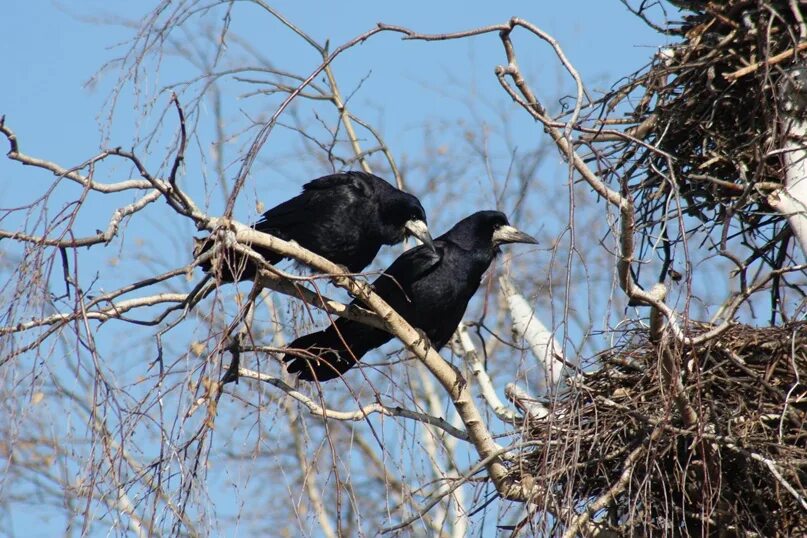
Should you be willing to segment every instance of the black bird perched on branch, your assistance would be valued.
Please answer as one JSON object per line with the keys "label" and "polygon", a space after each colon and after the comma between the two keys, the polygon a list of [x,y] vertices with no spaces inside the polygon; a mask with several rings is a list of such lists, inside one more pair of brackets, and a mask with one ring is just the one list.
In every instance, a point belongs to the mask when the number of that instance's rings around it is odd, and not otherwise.
{"label": "black bird perched on branch", "polygon": [[[538,243],[535,239],[511,226],[503,213],[496,211],[480,211],[467,217],[434,241],[434,251],[422,245],[411,249],[396,259],[385,272],[373,282],[374,291],[414,327],[424,332],[435,349],[440,349],[447,343],[460,322],[470,300],[478,288],[483,275],[499,251],[499,245],[506,243]],[[285,354],[283,360],[289,363],[288,372],[299,373],[299,379],[325,381],[338,377],[352,367],[367,352],[386,343],[393,336],[382,330],[341,317],[325,330],[299,337],[288,347],[304,351],[297,355]]]}
{"label": "black bird perched on branch", "polygon": [[[408,235],[415,236],[430,248],[434,246],[428,230],[424,209],[416,197],[394,187],[380,177],[360,171],[347,171],[318,178],[304,185],[302,193],[265,212],[253,228],[288,241],[292,241],[354,272],[362,271],[374,258],[383,244],[398,244]],[[225,251],[220,278],[226,282],[233,282],[235,273],[240,281],[254,278],[256,271],[255,264]],[[270,250],[254,247],[266,261],[273,264],[278,262],[284,257]],[[195,254],[200,255],[212,248],[213,242],[207,238],[198,242]],[[208,261],[200,265],[206,272],[210,272],[212,263]]]}

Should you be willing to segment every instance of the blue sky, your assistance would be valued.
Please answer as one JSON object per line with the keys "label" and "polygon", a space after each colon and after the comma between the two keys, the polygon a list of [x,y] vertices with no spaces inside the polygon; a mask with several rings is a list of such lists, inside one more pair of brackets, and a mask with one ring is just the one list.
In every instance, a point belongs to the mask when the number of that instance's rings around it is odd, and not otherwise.
{"label": "blue sky", "polygon": [[[44,1],[10,2],[3,11],[4,38],[0,42],[0,61],[4,82],[0,86],[0,112],[20,139],[22,151],[73,167],[102,148],[102,132],[108,127],[110,144],[129,148],[156,120],[137,111],[138,98],[129,90],[123,93],[111,122],[104,112],[107,96],[119,73],[110,69],[94,85],[86,85],[102,65],[125,52],[130,30],[112,20],[140,20],[152,2],[88,1],[58,4]],[[353,112],[379,127],[401,165],[418,158],[424,148],[423,122],[452,129],[460,122],[495,122],[501,111],[514,109],[493,75],[494,68],[504,61],[499,39],[493,34],[468,40],[438,43],[405,42],[395,35],[377,36],[335,61],[334,70]],[[270,4],[320,42],[329,40],[332,48],[382,22],[409,27],[420,32],[446,32],[503,22],[515,15],[530,21],[557,38],[593,94],[608,90],[621,76],[641,68],[666,41],[629,13],[618,0],[538,1],[504,2],[318,2],[278,1]],[[296,192],[303,182],[320,173],[309,159],[295,159],[295,134],[278,128],[262,151],[260,160],[236,215],[244,222],[253,219],[255,198],[270,206]],[[319,64],[319,58],[294,35],[258,10],[239,4],[230,25],[280,68],[307,74]],[[131,241],[155,241],[172,259],[159,261],[171,267],[187,263],[192,229],[183,223],[187,245],[164,244],[160,235],[173,224],[155,211],[144,228],[130,229],[124,239],[89,260],[100,263],[102,284],[121,270],[109,262]],[[514,36],[521,65],[541,95],[562,95],[557,85],[566,83],[548,47],[522,32]],[[0,159],[0,207],[9,207],[34,198],[52,178]],[[63,533],[63,521],[58,518],[45,521],[34,511],[14,514],[12,530],[0,528],[0,535],[49,536]],[[187,65],[171,57],[164,58],[159,70],[144,73],[144,85],[154,88],[193,76]],[[240,98],[234,94],[224,104],[229,118],[238,119],[245,112],[270,115],[280,98]],[[523,112],[512,115],[513,131],[526,147],[537,143],[542,131]],[[80,224],[92,232],[95,221],[104,222],[112,208],[100,204],[89,207]],[[437,217],[443,206],[427,195],[423,202],[428,214],[435,214],[436,235],[442,232],[456,215]],[[190,159],[182,181],[193,190],[204,173],[201,160]],[[212,139],[208,109],[203,106],[197,140],[203,152]],[[239,151],[250,139],[246,136],[229,146],[229,177],[238,173]],[[192,192],[214,212],[224,205],[217,190]],[[131,335],[101,336],[100,345],[126,347]],[[551,154],[547,171],[565,179],[565,170],[556,154]],[[463,186],[471,197],[487,188],[483,180]],[[143,374],[139,363],[131,362],[121,377]],[[228,499],[213,499],[221,512],[236,511]],[[451,145],[453,139],[437,129],[435,141]],[[110,165],[106,180],[114,180],[120,169]],[[150,162],[159,163],[162,154],[157,146]],[[167,118],[166,131],[174,133],[174,117]],[[468,213],[466,204],[450,211]],[[533,229],[542,224],[530,220]]]}
{"label": "blue sky", "polygon": [[[109,73],[94,90],[84,85],[102,65],[125,50],[119,46],[129,35],[118,26],[93,22],[117,17],[138,19],[148,8],[149,2],[82,2],[58,3],[37,1],[9,3],[3,13],[5,37],[0,45],[6,82],[0,86],[0,106],[29,152],[46,153],[53,159],[74,163],[99,147],[98,125],[106,119],[97,117],[105,99],[104,84],[113,81],[115,73]],[[445,32],[505,21],[514,14],[533,22],[557,38],[592,90],[609,88],[615,75],[630,72],[645,64],[662,40],[615,1],[590,0],[569,2],[420,2],[410,3],[348,2],[273,2],[274,6],[318,40],[339,44],[365,31],[380,21],[406,26],[424,32]],[[383,108],[384,129],[391,145],[400,147],[414,124],[412,110],[417,109],[424,115],[444,113],[447,100],[435,99],[435,92],[413,91],[431,81],[441,85],[446,71],[477,85],[481,94],[499,91],[492,70],[503,58],[495,34],[461,42],[439,43],[402,42],[396,35],[376,37],[337,62],[335,68],[344,88],[354,88],[362,78],[370,76],[356,101]],[[278,64],[314,67],[318,59],[286,30],[270,24],[262,17],[237,16],[232,26],[259,36],[253,44],[274,60],[282,49]],[[536,72],[550,56],[533,42],[536,51],[522,51],[522,67]],[[126,145],[126,128],[134,122],[123,106],[115,143]],[[552,83],[558,78],[554,64],[543,72]],[[466,71],[470,59],[474,70]],[[394,85],[383,84],[392,78]]]}

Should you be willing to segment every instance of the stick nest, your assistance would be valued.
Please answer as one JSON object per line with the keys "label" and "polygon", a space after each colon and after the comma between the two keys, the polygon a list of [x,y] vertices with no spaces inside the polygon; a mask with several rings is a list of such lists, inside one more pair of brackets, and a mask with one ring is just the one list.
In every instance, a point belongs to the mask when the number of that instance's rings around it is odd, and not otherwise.
{"label": "stick nest", "polygon": [[[552,485],[554,497],[564,499],[563,505],[581,507],[611,492],[595,519],[607,521],[625,535],[681,535],[780,536],[807,535],[807,444],[804,422],[807,414],[807,381],[798,375],[807,372],[807,322],[774,328],[756,328],[738,325],[705,344],[693,347],[648,342],[645,329],[625,332],[623,344],[594,358],[604,368],[581,375],[571,383],[576,388],[557,398],[550,416],[531,423],[526,438],[539,446],[521,459],[518,469],[523,479]],[[676,392],[670,377],[682,379],[683,395]],[[682,401],[694,411],[696,417],[688,416]],[[680,368],[680,375],[670,374],[669,367]]]}
{"label": "stick nest", "polygon": [[791,235],[783,217],[768,207],[767,196],[784,182],[782,147],[784,137],[782,91],[783,77],[792,77],[792,67],[803,65],[800,33],[802,13],[806,9],[786,0],[730,0],[722,2],[684,1],[674,2],[689,11],[682,21],[661,30],[680,38],[681,42],[661,52],[651,66],[616,89],[604,101],[604,114],[628,103],[627,121],[636,123],[631,133],[667,155],[632,142],[613,144],[620,160],[603,170],[603,175],[632,193],[639,213],[638,224],[654,230],[676,214],[675,204],[669,204],[670,195],[678,198],[686,216],[694,219],[687,223],[688,233],[702,231],[712,235],[712,246],[737,236],[754,251],[753,257],[775,267],[784,263],[777,253],[786,248]]}

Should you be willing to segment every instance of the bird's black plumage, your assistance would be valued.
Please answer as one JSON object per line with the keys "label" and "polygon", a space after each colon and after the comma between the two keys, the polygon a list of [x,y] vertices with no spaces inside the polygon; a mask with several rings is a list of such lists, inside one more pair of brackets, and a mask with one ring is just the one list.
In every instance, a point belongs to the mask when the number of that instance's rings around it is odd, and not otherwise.
{"label": "bird's black plumage", "polygon": [[[447,343],[460,322],[470,300],[478,288],[483,275],[499,251],[498,245],[510,242],[537,243],[534,239],[510,226],[505,215],[497,211],[482,211],[473,214],[457,223],[452,229],[434,241],[434,251],[422,245],[409,250],[396,259],[373,283],[374,291],[412,325],[425,333],[434,348],[439,349]],[[289,347],[310,354],[308,358],[287,354],[282,359],[289,363],[288,372],[299,373],[299,379],[325,381],[337,377],[349,369],[367,352],[382,345],[393,337],[388,332],[341,317],[325,330],[303,336],[294,341]]]}
{"label": "bird's black plumage", "polygon": [[[347,171],[318,178],[304,185],[302,193],[266,211],[253,227],[257,230],[298,244],[354,272],[362,271],[373,260],[382,245],[400,243],[408,233],[415,235],[427,244],[431,243],[424,210],[417,198],[396,188],[378,176],[358,171]],[[220,277],[224,281],[234,281],[237,274],[239,280],[253,279],[255,275],[255,265],[225,251]],[[256,246],[255,250],[270,263],[276,263],[283,258],[278,254]],[[212,248],[212,241],[204,239],[197,251],[197,256]],[[201,264],[204,270],[210,272],[211,262]]]}

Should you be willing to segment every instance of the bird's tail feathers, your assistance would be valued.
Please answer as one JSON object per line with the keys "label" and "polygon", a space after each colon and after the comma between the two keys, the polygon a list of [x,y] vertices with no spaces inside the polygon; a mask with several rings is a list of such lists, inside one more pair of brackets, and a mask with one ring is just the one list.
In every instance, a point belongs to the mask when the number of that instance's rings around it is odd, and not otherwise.
{"label": "bird's tail feathers", "polygon": [[392,337],[387,333],[353,321],[340,319],[333,325],[324,330],[303,336],[295,340],[288,348],[297,350],[294,354],[288,353],[281,359],[288,364],[287,370],[291,373],[299,373],[299,379],[307,381],[325,381],[339,377],[351,368],[369,351],[383,344]]}

